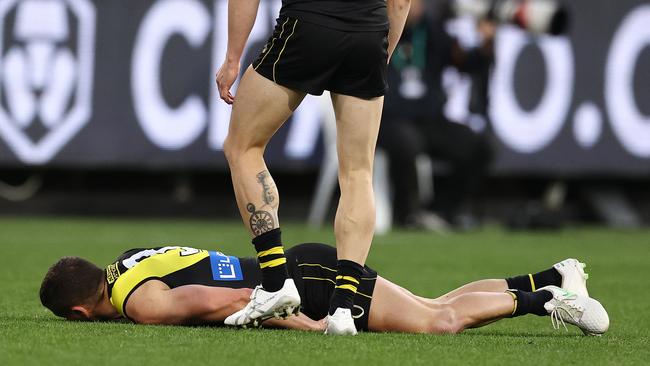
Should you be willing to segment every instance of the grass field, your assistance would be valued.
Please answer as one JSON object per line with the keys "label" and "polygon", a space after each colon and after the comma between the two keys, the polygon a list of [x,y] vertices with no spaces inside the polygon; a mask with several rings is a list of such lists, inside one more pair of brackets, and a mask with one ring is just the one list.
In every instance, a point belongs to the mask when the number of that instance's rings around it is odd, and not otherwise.
{"label": "grass field", "polygon": [[[588,263],[590,293],[601,301],[609,311],[612,327],[604,337],[585,337],[573,326],[568,332],[552,330],[549,318],[531,316],[509,320],[454,336],[391,334],[362,334],[356,337],[336,338],[305,332],[273,330],[237,330],[203,327],[142,326],[113,323],[73,323],[57,319],[42,307],[38,299],[38,286],[48,266],[63,255],[79,255],[102,265],[107,264],[127,248],[176,244],[215,249],[240,256],[253,254],[244,230],[238,222],[179,221],[24,218],[0,218],[0,335],[0,365],[176,365],[195,364],[226,365],[281,365],[472,364],[576,364],[649,364],[650,357],[650,231],[616,231],[590,228],[544,233],[509,233],[494,228],[474,233],[443,236],[399,231],[376,239],[368,263],[386,277],[420,294],[433,296],[474,279],[500,277],[543,269],[564,258],[574,256]],[[286,244],[308,241],[334,242],[331,230],[313,231],[299,225],[284,225],[283,231]]]}

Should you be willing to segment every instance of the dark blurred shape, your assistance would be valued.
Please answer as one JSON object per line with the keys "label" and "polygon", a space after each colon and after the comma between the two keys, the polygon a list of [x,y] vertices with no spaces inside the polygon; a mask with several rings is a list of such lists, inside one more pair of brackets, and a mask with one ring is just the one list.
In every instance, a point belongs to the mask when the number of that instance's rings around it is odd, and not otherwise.
{"label": "dark blurred shape", "polygon": [[[472,77],[472,93],[469,108],[472,113],[486,117],[488,98],[487,94],[489,75],[494,60],[493,39],[496,25],[487,21],[478,22],[478,29],[484,40],[477,48],[463,49],[457,40],[449,35],[445,29],[447,12],[433,13],[422,0],[412,0],[411,9],[402,38],[395,51],[389,64],[388,79],[390,88],[385,97],[385,104],[378,142],[378,146],[388,154],[390,175],[393,189],[393,211],[395,224],[403,227],[439,231],[452,227],[460,230],[476,227],[478,222],[473,216],[470,207],[472,197],[478,191],[492,161],[493,151],[489,138],[485,133],[475,132],[462,121],[452,121],[445,116],[444,112],[447,96],[442,84],[442,74],[449,66]],[[431,202],[422,201],[423,191],[419,184],[418,158],[426,155],[433,160],[433,169],[436,174],[442,172],[445,179],[435,181],[434,198]]]}
{"label": "dark blurred shape", "polygon": [[530,231],[531,230],[541,230],[545,231],[562,229],[565,225],[565,218],[562,211],[551,210],[538,202],[531,201],[520,205],[516,209],[512,211],[509,217],[506,221],[506,225],[509,229],[514,230]]}
{"label": "dark blurred shape", "polygon": [[487,19],[498,23],[513,24],[532,33],[558,35],[564,34],[568,31],[570,24],[570,15],[566,6],[559,1],[553,0],[451,0],[449,6],[453,13],[459,16],[471,16],[478,19]]}

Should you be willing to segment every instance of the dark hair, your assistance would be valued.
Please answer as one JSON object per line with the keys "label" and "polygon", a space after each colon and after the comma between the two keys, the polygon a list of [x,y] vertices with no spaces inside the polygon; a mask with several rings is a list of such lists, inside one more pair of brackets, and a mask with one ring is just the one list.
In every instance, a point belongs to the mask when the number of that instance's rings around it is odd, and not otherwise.
{"label": "dark hair", "polygon": [[102,289],[102,282],[104,278],[104,271],[92,263],[84,259],[77,257],[63,257],[56,263],[50,267],[43,280],[40,289],[40,299],[42,304],[49,309],[56,315],[62,317],[68,317],[71,313],[72,306],[87,304],[98,299]]}

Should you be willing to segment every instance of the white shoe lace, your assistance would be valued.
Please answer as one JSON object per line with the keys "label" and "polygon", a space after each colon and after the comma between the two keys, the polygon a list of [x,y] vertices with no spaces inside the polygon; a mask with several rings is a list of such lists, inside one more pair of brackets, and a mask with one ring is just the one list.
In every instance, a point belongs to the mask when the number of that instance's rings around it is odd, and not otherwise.
{"label": "white shoe lace", "polygon": [[561,325],[564,327],[565,331],[568,331],[565,321],[562,315],[562,312],[568,316],[572,319],[577,322],[575,314],[577,312],[583,311],[580,307],[568,302],[564,301],[560,301],[560,304],[556,305],[550,314],[552,325],[554,329],[559,330]]}
{"label": "white shoe lace", "polygon": [[559,330],[560,328],[560,323],[565,329],[565,331],[568,331],[568,328],[567,328],[563,318],[562,317],[559,313],[557,306],[556,308],[554,308],[550,315],[551,317],[552,325],[554,329]]}

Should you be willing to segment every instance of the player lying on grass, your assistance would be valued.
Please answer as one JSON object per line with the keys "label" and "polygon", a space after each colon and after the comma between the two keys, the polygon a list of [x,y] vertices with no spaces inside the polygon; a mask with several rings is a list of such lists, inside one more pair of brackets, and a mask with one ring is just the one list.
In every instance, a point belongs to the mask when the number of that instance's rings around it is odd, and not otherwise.
{"label": "player lying on grass", "polygon": [[[65,256],[50,268],[41,284],[40,295],[41,303],[58,316],[74,320],[104,320],[124,318],[143,324],[222,324],[226,317],[244,307],[257,289],[250,289],[260,282],[260,270],[255,258],[237,258],[217,252],[184,247],[170,246],[150,249],[134,249],[126,252],[103,270],[82,258]],[[608,314],[599,302],[589,297],[586,287],[586,275],[583,270],[584,265],[574,259],[567,259],[542,272],[503,279],[489,279],[470,283],[435,299],[420,297],[382,277],[367,266],[361,280],[349,289],[356,292],[353,315],[358,329],[383,332],[390,331],[416,333],[457,333],[468,328],[479,327],[501,319],[529,314],[550,315],[556,328],[565,323],[575,324],[586,334],[602,334],[609,328]],[[262,319],[264,326],[323,331],[329,303],[336,281],[336,250],[324,244],[302,244],[286,251],[289,274],[296,284],[302,300],[300,314],[297,308],[288,310],[298,316],[279,319],[292,314],[275,314],[276,318]],[[264,303],[258,307],[264,311]]]}

